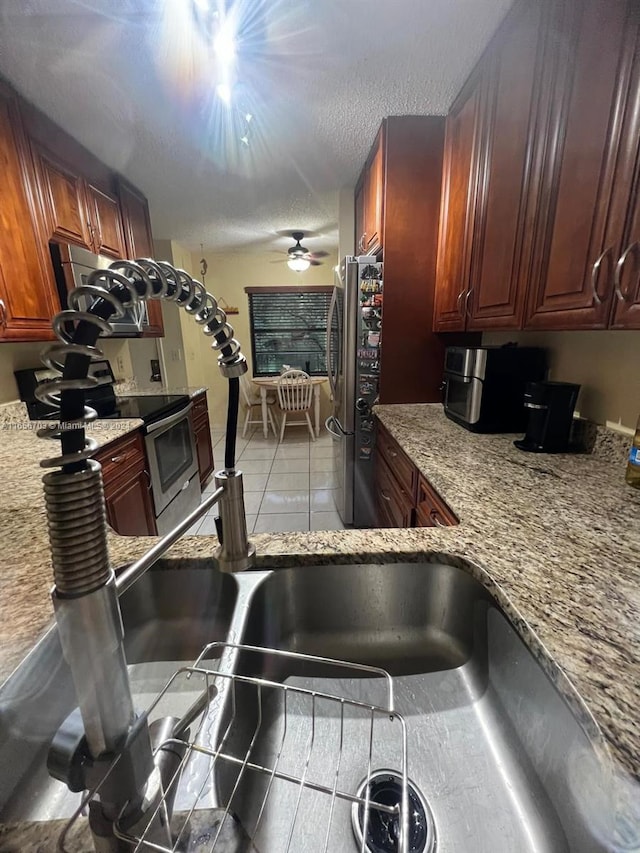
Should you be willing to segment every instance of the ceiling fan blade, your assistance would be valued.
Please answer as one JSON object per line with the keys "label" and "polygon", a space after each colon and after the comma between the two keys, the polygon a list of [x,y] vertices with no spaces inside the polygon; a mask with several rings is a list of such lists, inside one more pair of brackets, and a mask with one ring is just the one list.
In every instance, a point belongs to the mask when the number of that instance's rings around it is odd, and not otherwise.
{"label": "ceiling fan blade", "polygon": [[323,261],[311,259],[309,259],[309,262],[311,266],[318,266],[323,265]]}
{"label": "ceiling fan blade", "polygon": [[328,257],[330,253],[326,251],[322,250],[317,251],[309,253],[309,257],[313,259],[319,259]]}

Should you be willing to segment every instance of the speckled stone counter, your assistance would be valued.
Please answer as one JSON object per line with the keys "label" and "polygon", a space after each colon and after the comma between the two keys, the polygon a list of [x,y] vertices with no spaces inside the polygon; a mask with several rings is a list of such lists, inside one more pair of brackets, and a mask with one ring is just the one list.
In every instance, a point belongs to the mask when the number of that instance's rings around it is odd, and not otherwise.
{"label": "speckled stone counter", "polygon": [[[459,527],[397,531],[376,530],[254,535],[260,568],[311,564],[404,561],[449,559],[475,575],[494,594],[523,637],[595,738],[600,731],[620,767],[640,778],[640,711],[637,703],[640,672],[640,494],[625,486],[622,463],[589,456],[535,456],[517,451],[512,444],[513,436],[476,436],[445,419],[439,406],[380,406],[377,415],[460,518]],[[39,463],[49,447],[27,430],[5,429],[0,432],[0,460],[4,474],[0,500],[3,547],[0,557],[0,605],[2,609],[0,680],[8,675],[51,622],[50,590],[51,580]],[[154,539],[112,536],[108,539],[114,567],[129,562],[146,551]],[[168,554],[175,559],[210,557],[215,543],[210,537],[185,537]],[[102,443],[123,432],[118,421],[95,425],[94,436]],[[127,421],[124,428],[135,428],[138,423]]]}
{"label": "speckled stone counter", "polygon": [[624,482],[625,466],[616,443],[603,441],[596,455],[522,453],[513,446],[513,435],[476,435],[447,420],[440,405],[379,406],[377,416],[460,519],[458,527],[428,531],[428,547],[454,553],[484,567],[480,579],[489,587],[554,680],[571,701],[567,677],[585,702],[594,720],[582,720],[592,732],[597,724],[616,759],[638,779],[640,775],[640,493]]}

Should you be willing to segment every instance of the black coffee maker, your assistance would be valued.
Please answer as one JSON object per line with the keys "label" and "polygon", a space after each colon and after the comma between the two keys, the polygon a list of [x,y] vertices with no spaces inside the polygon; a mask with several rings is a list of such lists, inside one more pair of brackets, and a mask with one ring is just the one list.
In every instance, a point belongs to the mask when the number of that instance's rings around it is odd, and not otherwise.
{"label": "black coffee maker", "polygon": [[551,453],[571,452],[570,438],[574,409],[577,401],[580,385],[564,382],[541,381],[528,383],[525,388],[524,405],[529,414],[528,426],[524,439],[514,441],[515,446],[524,451]]}

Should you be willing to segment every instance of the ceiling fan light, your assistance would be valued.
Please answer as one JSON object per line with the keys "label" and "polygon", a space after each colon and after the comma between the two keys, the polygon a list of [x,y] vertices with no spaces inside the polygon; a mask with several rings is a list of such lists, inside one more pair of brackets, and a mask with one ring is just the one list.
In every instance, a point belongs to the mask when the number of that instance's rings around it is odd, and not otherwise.
{"label": "ceiling fan light", "polygon": [[302,257],[294,257],[289,258],[287,262],[288,267],[292,270],[296,272],[304,272],[310,267],[310,263],[309,259]]}

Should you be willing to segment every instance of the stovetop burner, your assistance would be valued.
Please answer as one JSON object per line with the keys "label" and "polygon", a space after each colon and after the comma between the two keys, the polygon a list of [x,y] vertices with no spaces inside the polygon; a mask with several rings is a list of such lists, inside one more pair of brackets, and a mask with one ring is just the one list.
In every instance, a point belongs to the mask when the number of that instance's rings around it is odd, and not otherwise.
{"label": "stovetop burner", "polygon": [[119,397],[114,400],[114,408],[107,412],[98,412],[100,418],[117,419],[137,418],[142,420],[145,424],[149,424],[185,407],[189,401],[188,395],[181,395],[162,394],[158,395],[146,395]]}

